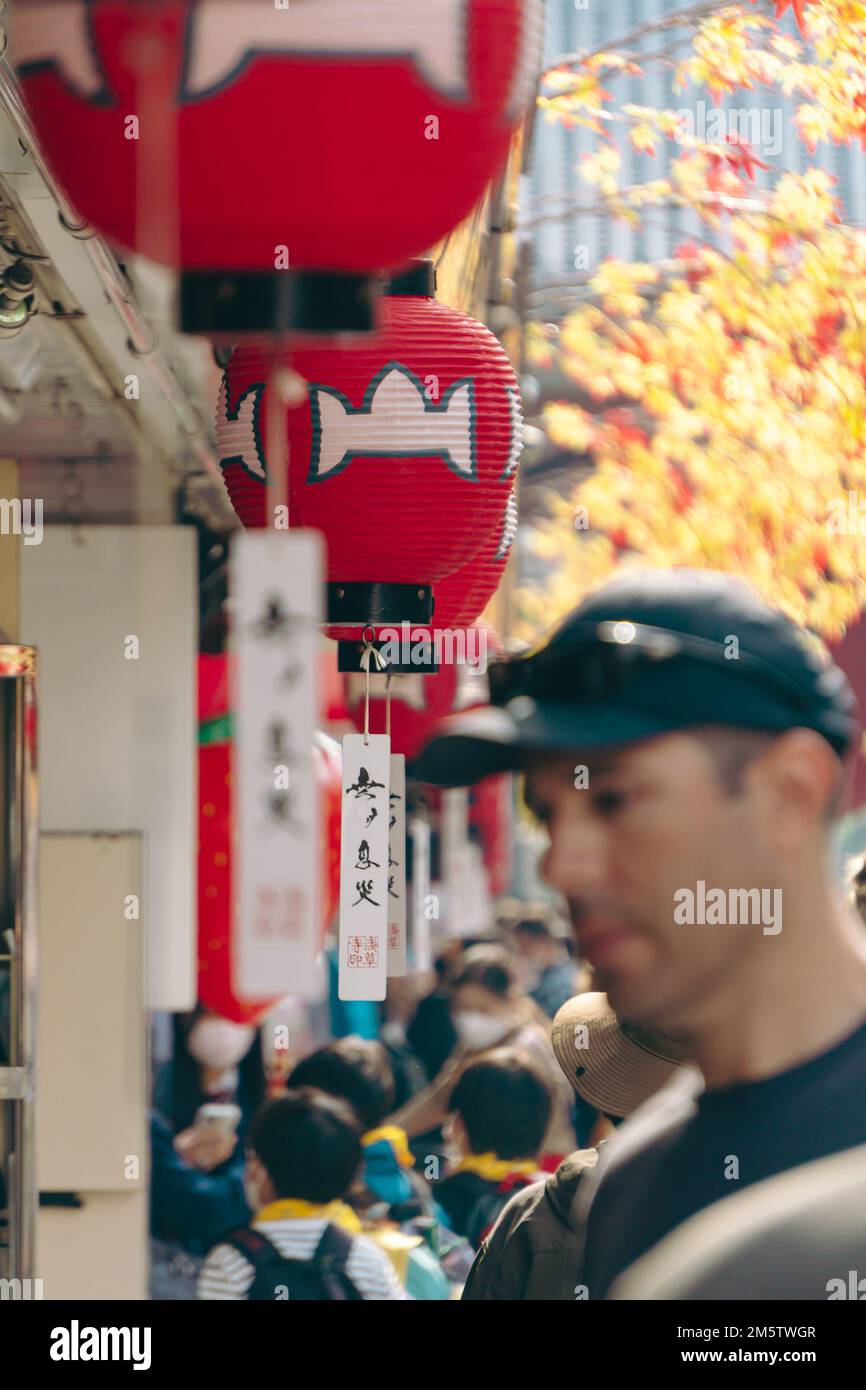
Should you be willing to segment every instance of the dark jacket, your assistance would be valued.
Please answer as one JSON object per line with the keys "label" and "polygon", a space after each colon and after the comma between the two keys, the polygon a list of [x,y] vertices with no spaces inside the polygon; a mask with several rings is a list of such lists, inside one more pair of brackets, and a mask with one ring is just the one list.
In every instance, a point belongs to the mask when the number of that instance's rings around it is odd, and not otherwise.
{"label": "dark jacket", "polygon": [[472,1172],[463,1170],[433,1184],[434,1199],[444,1213],[448,1229],[467,1238],[471,1245],[477,1249],[515,1192],[536,1184],[523,1173],[510,1174],[500,1182],[489,1181]]}
{"label": "dark jacket", "polygon": [[464,1288],[462,1299],[480,1301],[574,1301],[578,1294],[582,1234],[577,1215],[577,1194],[583,1174],[595,1166],[598,1155],[596,1149],[583,1149],[570,1154],[546,1181],[533,1184],[515,1195],[504,1209],[495,1227],[482,1243]]}

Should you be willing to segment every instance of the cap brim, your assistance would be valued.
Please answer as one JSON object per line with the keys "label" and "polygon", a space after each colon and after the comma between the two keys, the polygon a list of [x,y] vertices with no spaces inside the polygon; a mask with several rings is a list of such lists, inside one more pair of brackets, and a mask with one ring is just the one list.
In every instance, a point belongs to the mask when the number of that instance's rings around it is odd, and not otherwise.
{"label": "cap brim", "polygon": [[609,747],[643,740],[682,727],[682,717],[666,719],[655,712],[607,704],[537,703],[520,696],[505,707],[488,706],[444,719],[436,736],[423,748],[412,769],[417,780],[440,786],[466,786],[493,774],[523,769],[533,756],[552,752]]}

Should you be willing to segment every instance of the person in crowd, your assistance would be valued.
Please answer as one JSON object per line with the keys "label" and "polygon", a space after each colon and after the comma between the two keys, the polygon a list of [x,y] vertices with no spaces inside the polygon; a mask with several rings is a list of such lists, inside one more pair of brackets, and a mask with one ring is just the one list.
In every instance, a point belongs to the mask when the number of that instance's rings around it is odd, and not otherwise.
{"label": "person in crowd", "polygon": [[407,1030],[417,1011],[419,977],[411,974],[389,980],[387,998],[380,1006],[382,1018],[377,1038],[387,1053],[393,1074],[395,1087],[394,1106],[401,1106],[426,1085],[428,1079],[425,1068],[408,1039]]}
{"label": "person in crowd", "polygon": [[514,1048],[495,1048],[465,1066],[451,1094],[446,1138],[454,1156],[452,1173],[433,1184],[436,1200],[445,1212],[449,1228],[464,1236],[476,1247],[515,1191],[538,1180],[538,1154],[550,1122],[552,1095],[548,1083],[533,1061]]}
{"label": "person in crowd", "polygon": [[404,1131],[398,1125],[385,1125],[385,1119],[393,1109],[395,1093],[394,1077],[387,1053],[379,1042],[349,1036],[325,1045],[298,1062],[288,1078],[288,1087],[312,1086],[349,1102],[363,1125],[362,1141],[363,1157],[362,1182],[372,1197],[390,1207],[419,1203],[424,1190],[416,1188],[410,1177],[414,1162]]}
{"label": "person in crowd", "polygon": [[[243,1221],[248,1214],[243,1194],[243,1134],[265,1094],[265,1073],[259,1035],[254,1027],[230,1022],[200,1005],[192,1015],[174,1015],[172,1055],[157,1072],[150,1129],[151,1147],[150,1200],[151,1221],[150,1278],[152,1297],[166,1301],[194,1297],[195,1282],[202,1258],[218,1235]],[[224,1112],[219,1123],[210,1123],[202,1107],[219,1105]]]}
{"label": "person in crowd", "polygon": [[497,706],[454,717],[419,759],[418,774],[425,781],[461,783],[509,767],[526,770],[525,800],[550,835],[542,872],[567,899],[577,946],[619,1015],[682,1040],[705,1082],[667,1088],[618,1130],[580,1194],[588,1219],[582,1280],[592,1298],[603,1298],[619,1274],[690,1216],[734,1192],[796,1166],[866,1142],[866,944],[860,920],[844,901],[831,869],[827,837],[844,788],[843,761],[858,737],[855,700],[843,674],[800,628],[731,575],[681,569],[625,573],[583,600],[542,649],[491,671]]}
{"label": "person in crowd", "polygon": [[452,1284],[418,1229],[419,1224],[425,1233],[435,1214],[429,1186],[413,1169],[414,1161],[403,1129],[383,1122],[394,1104],[395,1084],[389,1056],[379,1042],[350,1037],[325,1045],[297,1063],[288,1080],[289,1087],[314,1087],[348,1103],[361,1123],[363,1164],[347,1200],[366,1222],[365,1231],[388,1254],[411,1297],[422,1300],[439,1300],[449,1298]]}
{"label": "person in crowd", "polygon": [[250,1215],[244,1193],[242,1163],[230,1162],[236,1147],[236,1134],[214,1126],[196,1125],[182,1133],[183,1143],[178,1148],[171,1127],[156,1112],[151,1114],[150,1298],[158,1301],[194,1299],[197,1279],[203,1256],[224,1233],[244,1224]]}
{"label": "person in crowd", "polygon": [[249,1122],[265,1098],[266,1080],[260,1037],[255,1027],[229,1021],[200,1004],[191,1015],[174,1015],[172,1056],[157,1072],[154,1091],[155,1107],[177,1134],[192,1125],[201,1106],[208,1102],[234,1103],[240,1107],[241,1117],[238,1133],[242,1137]]}
{"label": "person in crowd", "polygon": [[451,995],[456,963],[462,954],[452,948],[440,953],[434,960],[436,983],[434,989],[419,1002],[406,1031],[406,1038],[425,1070],[428,1080],[434,1079],[457,1045],[458,1039],[451,1015]]}
{"label": "person in crowd", "polygon": [[535,1004],[520,992],[515,965],[507,950],[498,944],[477,944],[466,951],[452,990],[452,1017],[459,1044],[433,1081],[394,1115],[391,1120],[405,1129],[410,1138],[417,1137],[420,1143],[441,1129],[449,1109],[451,1093],[464,1067],[471,1059],[497,1046],[514,1047],[530,1054],[551,1088],[554,1098],[549,1125],[543,1148],[546,1166],[555,1167],[564,1155],[573,1149],[575,1134],[572,1122],[573,1099],[571,1090],[558,1069],[550,1043],[550,1024]]}
{"label": "person in crowd", "polygon": [[529,996],[549,1018],[553,1018],[561,1006],[575,995],[577,974],[571,955],[565,924],[555,915],[541,911],[519,918],[511,931],[514,948],[524,970],[524,983]]}
{"label": "person in crowd", "polygon": [[[577,1283],[583,1228],[577,1202],[581,1183],[597,1162],[598,1148],[596,1143],[569,1154],[556,1172],[514,1194],[481,1246],[462,1293],[464,1301],[571,1301],[580,1295]],[[683,1048],[670,1038],[619,1022],[604,994],[589,992],[572,999],[560,1009],[553,1023],[552,1042],[558,1065],[597,1124],[591,1125],[601,1145],[620,1123],[671,1080],[686,1060]]]}
{"label": "person in crowd", "polygon": [[311,1088],[298,1088],[264,1104],[249,1126],[244,1181],[248,1202],[255,1215],[250,1226],[236,1231],[209,1252],[198,1282],[199,1300],[398,1300],[407,1297],[387,1256],[361,1232],[361,1221],[345,1200],[362,1162],[360,1124],[348,1104]]}

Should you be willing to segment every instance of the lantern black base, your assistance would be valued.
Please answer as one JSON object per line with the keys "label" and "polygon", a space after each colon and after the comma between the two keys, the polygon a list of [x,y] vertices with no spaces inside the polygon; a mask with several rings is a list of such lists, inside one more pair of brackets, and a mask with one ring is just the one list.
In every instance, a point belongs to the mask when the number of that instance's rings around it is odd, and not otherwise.
{"label": "lantern black base", "polygon": [[373,276],[332,271],[310,271],[186,270],[180,276],[180,331],[233,340],[244,334],[279,334],[290,331],[329,334],[344,332],[370,333],[375,329],[375,311],[379,282]]}
{"label": "lantern black base", "polygon": [[[440,665],[434,660],[435,648],[432,643],[423,643],[419,641],[399,644],[400,657],[396,660],[386,660],[389,652],[385,651],[386,665],[380,669],[372,658],[370,664],[371,675],[385,675],[389,673],[397,675],[419,673],[424,675],[437,674]],[[342,673],[358,673],[364,670],[361,659],[365,649],[364,642],[348,641],[338,641],[338,670]],[[371,646],[380,652],[391,644],[372,641]]]}
{"label": "lantern black base", "polygon": [[327,623],[331,625],[360,627],[377,626],[400,627],[401,623],[429,625],[433,615],[433,587],[426,585],[383,583],[332,583],[327,585]]}

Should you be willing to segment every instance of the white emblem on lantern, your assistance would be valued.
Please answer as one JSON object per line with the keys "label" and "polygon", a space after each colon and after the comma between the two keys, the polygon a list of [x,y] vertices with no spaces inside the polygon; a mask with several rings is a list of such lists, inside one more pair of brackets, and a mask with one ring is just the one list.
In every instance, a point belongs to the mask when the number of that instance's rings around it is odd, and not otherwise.
{"label": "white emblem on lantern", "polygon": [[258,422],[264,388],[264,383],[257,383],[247,388],[240,398],[234,410],[230,411],[228,402],[227,379],[225,373],[220,384],[217,409],[217,441],[222,467],[231,461],[240,460],[246,471],[261,480],[266,480],[267,472],[262,455]]}
{"label": "white emblem on lantern", "polygon": [[445,392],[439,402],[430,402],[416,374],[398,363],[389,363],[371,380],[361,407],[356,409],[340,391],[322,385],[311,385],[309,393],[313,420],[313,444],[308,482],[314,482],[334,474],[358,457],[392,457],[438,456],[454,471],[470,480],[476,479],[474,386],[470,378],[456,383]]}
{"label": "white emblem on lantern", "polygon": [[466,65],[466,0],[427,0],[424,5],[398,0],[380,0],[374,5],[359,7],[358,0],[293,0],[287,8],[278,10],[271,4],[226,4],[224,0],[199,0],[192,20],[183,93],[185,100],[194,100],[228,84],[256,57],[292,53],[356,63],[365,59],[408,59],[430,87],[455,100],[469,98]]}
{"label": "white emblem on lantern", "polygon": [[518,508],[515,490],[513,488],[507,500],[500,541],[494,558],[496,562],[503,561],[507,559],[516,536],[518,523]]}
{"label": "white emblem on lantern", "polygon": [[14,54],[16,66],[20,71],[46,66],[55,66],[71,88],[88,100],[107,97],[103,76],[92,41],[88,11],[84,0],[42,0],[44,2],[16,7],[14,31]]}
{"label": "white emblem on lantern", "polygon": [[519,388],[515,387],[505,387],[508,400],[510,432],[510,444],[508,458],[500,479],[505,479],[516,473],[524,445],[524,426]]}

